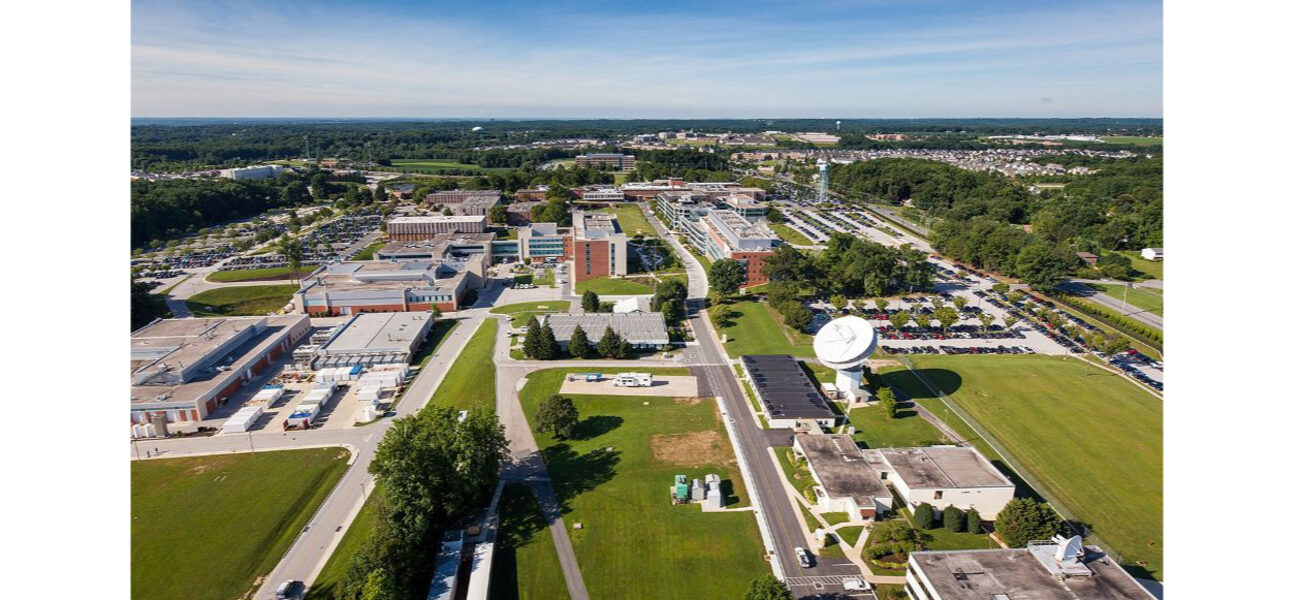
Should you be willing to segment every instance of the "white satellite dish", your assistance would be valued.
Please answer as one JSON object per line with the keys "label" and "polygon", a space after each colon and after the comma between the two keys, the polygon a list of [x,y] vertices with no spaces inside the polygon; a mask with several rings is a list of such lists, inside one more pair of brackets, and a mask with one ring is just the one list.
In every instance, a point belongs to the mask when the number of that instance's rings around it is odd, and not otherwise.
{"label": "white satellite dish", "polygon": [[848,398],[856,398],[859,393],[862,374],[861,363],[875,351],[878,343],[875,329],[865,319],[855,316],[848,316],[832,320],[820,329],[814,337],[813,346],[818,359],[827,366],[837,370],[835,386]]}
{"label": "white satellite dish", "polygon": [[1059,543],[1055,558],[1058,562],[1063,562],[1076,559],[1083,554],[1083,542],[1081,536],[1076,535]]}

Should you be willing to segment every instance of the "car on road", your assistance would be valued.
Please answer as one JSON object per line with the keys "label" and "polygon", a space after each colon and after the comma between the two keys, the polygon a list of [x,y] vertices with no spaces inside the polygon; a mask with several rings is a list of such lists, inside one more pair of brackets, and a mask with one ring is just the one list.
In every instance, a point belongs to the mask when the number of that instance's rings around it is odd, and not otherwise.
{"label": "car on road", "polygon": [[842,585],[845,590],[858,591],[866,591],[871,589],[870,584],[860,577],[851,577],[842,579]]}
{"label": "car on road", "polygon": [[812,556],[804,547],[796,547],[794,551],[797,559],[802,568],[810,568],[812,565]]}
{"label": "car on road", "polygon": [[283,582],[277,589],[274,596],[278,600],[286,600],[298,597],[301,585],[300,581],[291,579]]}

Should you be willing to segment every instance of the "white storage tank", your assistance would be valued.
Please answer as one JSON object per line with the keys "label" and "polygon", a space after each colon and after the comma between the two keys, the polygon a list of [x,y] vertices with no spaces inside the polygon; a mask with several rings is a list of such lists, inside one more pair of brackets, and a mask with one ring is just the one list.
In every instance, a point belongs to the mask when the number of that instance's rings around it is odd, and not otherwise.
{"label": "white storage tank", "polygon": [[372,404],[363,404],[358,410],[355,417],[355,423],[363,423],[375,420],[378,414],[376,407]]}

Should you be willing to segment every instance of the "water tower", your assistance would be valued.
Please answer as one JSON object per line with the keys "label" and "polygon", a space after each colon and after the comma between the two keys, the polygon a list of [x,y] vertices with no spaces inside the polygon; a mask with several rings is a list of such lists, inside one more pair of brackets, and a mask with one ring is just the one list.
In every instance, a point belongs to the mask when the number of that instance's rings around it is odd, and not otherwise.
{"label": "water tower", "polygon": [[814,337],[813,344],[817,358],[825,365],[837,371],[835,386],[846,398],[856,398],[861,384],[862,372],[862,364],[875,350],[877,346],[876,331],[867,320],[856,316],[847,316],[832,320],[820,329]]}
{"label": "water tower", "polygon": [[825,203],[828,189],[828,162],[824,159],[818,159],[817,164],[819,172],[818,195],[817,199],[818,203]]}

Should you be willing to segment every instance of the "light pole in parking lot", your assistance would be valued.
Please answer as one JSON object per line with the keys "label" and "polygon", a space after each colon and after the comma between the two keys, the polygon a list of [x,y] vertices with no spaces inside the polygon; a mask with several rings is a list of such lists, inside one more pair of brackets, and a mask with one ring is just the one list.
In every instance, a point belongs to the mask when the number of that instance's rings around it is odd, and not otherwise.
{"label": "light pole in parking lot", "polygon": [[255,450],[253,444],[253,439],[251,435],[251,430],[247,432],[250,446],[250,452],[255,452]]}

